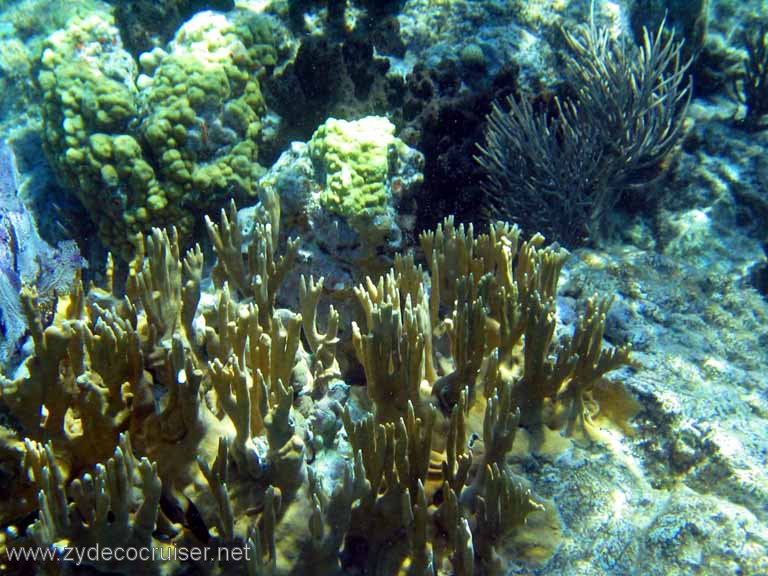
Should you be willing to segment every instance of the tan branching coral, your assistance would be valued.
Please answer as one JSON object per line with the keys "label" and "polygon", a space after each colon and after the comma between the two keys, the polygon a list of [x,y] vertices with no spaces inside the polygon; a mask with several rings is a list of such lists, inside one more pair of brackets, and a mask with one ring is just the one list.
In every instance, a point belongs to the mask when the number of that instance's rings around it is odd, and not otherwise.
{"label": "tan branching coral", "polygon": [[174,227],[169,231],[154,229],[146,239],[144,245],[145,257],[133,259],[134,265],[128,280],[128,292],[134,299],[138,298],[151,326],[158,331],[158,339],[163,340],[171,336],[177,327],[181,305],[180,297],[182,265],[180,259],[178,236]]}
{"label": "tan branching coral", "polygon": [[[0,400],[18,427],[2,431],[4,455],[25,453],[24,478],[13,487],[17,494],[38,495],[40,512],[27,531],[38,545],[47,546],[65,539],[78,545],[125,543],[138,546],[204,547],[249,550],[248,561],[189,566],[204,574],[238,573],[269,576],[304,573],[334,574],[354,570],[391,574],[491,575],[501,573],[498,552],[542,507],[514,473],[513,449],[521,426],[533,432],[562,428],[568,435],[591,431],[606,373],[628,362],[628,348],[604,349],[602,337],[609,300],[590,299],[572,334],[555,343],[557,279],[567,254],[536,237],[521,243],[518,228],[498,223],[482,236],[447,219],[436,232],[422,236],[428,272],[411,255],[399,256],[391,272],[354,289],[362,310],[361,321],[352,325],[352,346],[365,374],[365,388],[345,395],[339,367],[341,319],[333,307],[320,319],[323,279],[297,278],[299,314],[279,308],[279,290],[298,248],[294,240],[283,244],[276,231],[279,202],[267,197],[255,222],[238,224],[235,206],[208,227],[217,257],[214,293],[203,294],[203,249],[195,247],[182,256],[175,232],[157,230],[138,242],[123,296],[115,292],[114,267],[108,262],[105,288],[80,289],[61,302],[53,325],[44,326],[31,293],[23,294],[35,349],[16,381],[0,380]],[[317,431],[315,411],[321,402],[337,405],[344,430]],[[31,511],[31,504],[22,511],[3,507],[7,522]],[[121,565],[95,563],[94,570],[117,570]],[[322,443],[312,443],[313,434],[326,434]],[[252,224],[252,238],[240,227]]]}
{"label": "tan branching coral", "polygon": [[605,374],[622,366],[631,364],[629,356],[630,350],[629,345],[603,350],[603,336],[607,311],[611,304],[611,299],[598,300],[596,295],[587,301],[585,311],[579,318],[571,342],[571,353],[576,359],[571,378],[562,393],[567,405],[567,433],[572,434],[577,424],[583,427],[591,423],[591,418],[599,408],[587,406],[595,403],[592,394],[593,387]]}
{"label": "tan branching coral", "polygon": [[[556,247],[541,247],[544,239],[539,234],[520,244],[519,228],[501,223],[493,224],[487,233],[476,237],[471,227],[455,226],[449,217],[435,232],[422,234],[421,241],[432,276],[432,289],[440,291],[441,306],[450,307],[453,301],[454,317],[448,322],[449,333],[461,328],[464,338],[452,337],[452,343],[458,339],[466,349],[453,348],[452,359],[459,365],[463,357],[471,358],[473,371],[479,370],[476,358],[488,357],[494,346],[498,347],[499,364],[504,378],[513,382],[514,404],[520,408],[520,424],[538,433],[545,424],[555,422],[553,405],[561,401],[570,404],[567,433],[573,435],[575,423],[583,424],[585,391],[606,372],[629,363],[627,348],[602,351],[602,338],[608,301],[598,304],[591,300],[573,336],[563,343],[555,343],[557,282],[569,252]],[[447,395],[454,403],[461,386],[438,381],[434,393],[444,400]],[[481,315],[485,318],[487,344],[484,352],[479,328],[469,329],[477,324]],[[457,267],[464,275],[446,274],[444,270],[446,263]],[[474,309],[476,321],[472,324],[467,319],[469,309]],[[472,377],[464,376],[461,380],[472,386]]]}
{"label": "tan branching coral", "polygon": [[325,389],[329,381],[339,378],[341,374],[336,355],[336,346],[338,342],[339,324],[339,315],[332,305],[327,313],[327,324],[325,333],[321,333],[317,326],[317,310],[319,301],[323,288],[323,278],[315,282],[311,276],[308,281],[302,275],[299,286],[299,300],[304,333],[313,356],[313,372],[316,393]]}
{"label": "tan branching coral", "polygon": [[496,549],[510,533],[524,525],[528,514],[544,508],[532,500],[530,492],[521,488],[511,476],[498,465],[486,466],[483,473],[485,480],[482,493],[478,495],[474,503],[475,509],[473,531],[473,544],[475,555],[479,561],[483,573],[503,573],[503,565],[497,555]]}
{"label": "tan branching coral", "polygon": [[[103,465],[98,463],[93,474],[87,473],[72,482],[69,490],[72,502],[68,498],[64,477],[49,445],[29,444],[27,454],[32,477],[39,490],[38,494],[39,516],[29,529],[32,538],[38,546],[45,547],[65,545],[84,552],[98,544],[110,551],[132,547],[158,550],[164,545],[153,538],[159,511],[161,484],[156,465],[146,459],[136,460],[127,436],[122,434],[113,455]],[[136,562],[102,555],[96,558],[88,557],[86,563],[97,569],[108,571],[136,569]],[[155,558],[139,559],[141,569],[149,573],[161,573],[161,554]]]}
{"label": "tan branching coral", "polygon": [[[435,557],[448,552],[455,571],[473,573],[475,557],[488,568],[482,573],[496,573],[497,567],[494,550],[504,535],[523,525],[527,515],[540,508],[529,493],[520,488],[505,470],[505,454],[512,448],[517,418],[509,409],[511,394],[507,385],[503,401],[497,396],[486,406],[485,453],[477,462],[473,481],[467,482],[473,459],[462,440],[464,423],[463,411],[464,393],[452,416],[448,458],[439,465],[434,459],[432,436],[435,408],[425,422],[416,417],[411,403],[406,416],[396,423],[377,424],[372,416],[356,423],[345,413],[345,425],[354,452],[360,456],[371,491],[354,510],[347,542],[352,545],[365,535],[367,555],[364,563],[391,563],[390,570],[422,574],[436,566]],[[397,533],[404,529],[408,535],[408,541],[393,545]],[[438,506],[430,503],[438,489],[442,494],[442,503]],[[470,527],[468,538],[464,527]]]}
{"label": "tan branching coral", "polygon": [[109,456],[117,441],[118,434],[128,427],[131,415],[128,405],[144,377],[135,323],[131,323],[128,312],[124,317],[116,311],[110,314],[97,312],[93,323],[85,317],[80,292],[76,291],[69,300],[60,302],[61,312],[56,323],[43,329],[35,305],[35,294],[24,292],[22,298],[31,320],[35,354],[27,360],[18,378],[11,382],[0,377],[0,400],[12,414],[26,437],[32,440],[52,443],[64,475],[79,474],[81,470]]}
{"label": "tan branching coral", "polygon": [[219,224],[215,224],[210,218],[206,216],[206,224],[210,238],[218,257],[218,261],[213,273],[214,280],[221,286],[227,280],[242,298],[251,298],[261,312],[260,321],[266,326],[270,318],[270,311],[274,305],[277,292],[285,276],[295,260],[298,249],[298,239],[288,240],[284,255],[278,257],[276,252],[279,235],[279,218],[273,220],[274,215],[279,216],[279,210],[268,210],[269,219],[265,222],[257,222],[254,226],[253,240],[247,247],[245,253],[242,233],[237,223],[237,209],[232,201],[228,212],[222,209]]}
{"label": "tan branching coral", "polygon": [[[370,568],[384,564],[392,571],[396,571],[409,557],[411,550],[405,540],[393,545],[393,536],[401,530],[412,530],[412,540],[422,543],[423,564],[427,555],[423,548],[427,541],[423,527],[414,533],[412,524],[417,521],[426,524],[427,507],[412,509],[419,504],[420,496],[429,477],[432,460],[432,428],[435,414],[429,411],[425,421],[416,417],[413,405],[409,401],[406,416],[393,423],[377,424],[372,415],[358,423],[353,423],[348,413],[344,415],[345,424],[354,452],[360,455],[371,490],[353,511],[348,538],[350,544],[365,538],[367,553],[364,564]],[[440,474],[439,467],[434,472]],[[364,559],[353,559],[357,562]]]}
{"label": "tan branching coral", "polygon": [[400,416],[405,415],[409,401],[419,408],[423,405],[423,398],[429,394],[422,386],[424,371],[425,338],[418,319],[422,313],[424,302],[414,304],[410,295],[406,296],[401,308],[401,296],[394,273],[390,272],[389,276],[380,279],[376,286],[369,278],[367,285],[356,288],[355,292],[365,312],[368,328],[367,333],[363,333],[357,324],[353,322],[353,342],[357,356],[365,370],[368,393],[377,406],[377,417],[379,421],[396,422]]}
{"label": "tan branching coral", "polygon": [[434,381],[431,393],[439,402],[445,413],[449,413],[457,403],[460,395],[466,388],[469,392],[470,401],[474,401],[476,381],[486,354],[486,316],[482,298],[472,298],[470,293],[474,283],[473,275],[471,274],[458,284],[457,297],[454,310],[450,318],[445,319],[444,326],[450,342],[450,354],[455,369]]}
{"label": "tan branching coral", "polygon": [[311,515],[309,521],[311,540],[308,546],[306,566],[317,573],[330,574],[337,573],[341,568],[341,560],[339,553],[351,523],[353,505],[371,494],[371,486],[366,478],[360,451],[355,454],[354,463],[347,463],[344,468],[342,479],[329,496],[323,489],[319,480],[310,467],[309,481],[307,490],[311,503]]}

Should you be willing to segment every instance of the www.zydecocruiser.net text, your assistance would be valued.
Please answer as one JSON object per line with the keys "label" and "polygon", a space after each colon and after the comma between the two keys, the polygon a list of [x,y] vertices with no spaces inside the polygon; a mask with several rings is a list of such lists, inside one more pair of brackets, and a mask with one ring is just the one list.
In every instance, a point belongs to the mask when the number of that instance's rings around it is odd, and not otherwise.
{"label": "www.zydecocruiser.net text", "polygon": [[165,546],[159,547],[105,546],[97,545],[82,547],[69,546],[31,547],[10,547],[7,551],[8,557],[12,562],[21,561],[43,562],[50,561],[71,562],[78,566],[92,564],[131,562],[188,562],[229,562],[250,561],[251,550],[248,546],[232,547],[191,547]]}

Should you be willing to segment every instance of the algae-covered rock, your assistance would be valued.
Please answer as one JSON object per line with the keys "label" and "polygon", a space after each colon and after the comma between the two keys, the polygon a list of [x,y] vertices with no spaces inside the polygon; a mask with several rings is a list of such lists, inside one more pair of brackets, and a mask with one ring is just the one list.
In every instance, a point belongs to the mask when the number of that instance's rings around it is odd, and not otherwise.
{"label": "algae-covered rock", "polygon": [[136,54],[149,50],[156,45],[163,44],[172,38],[174,33],[183,21],[200,11],[208,9],[222,11],[231,10],[234,6],[234,0],[139,0],[131,2],[125,2],[118,0],[112,0],[118,25],[127,47],[132,53]]}
{"label": "algae-covered rock", "polygon": [[277,56],[272,44],[271,19],[243,11],[230,16],[208,12],[198,14],[181,27],[166,51],[158,47],[140,57],[143,74],[125,49],[110,16],[96,12],[84,19],[74,19],[67,27],[50,36],[43,52],[38,80],[44,95],[45,142],[51,161],[64,184],[74,190],[98,227],[101,240],[127,258],[133,253],[132,238],[154,226],[176,225],[183,237],[189,237],[197,213],[214,210],[231,196],[244,202],[255,194],[254,183],[263,171],[257,162],[264,105],[258,78],[265,64],[274,64]]}

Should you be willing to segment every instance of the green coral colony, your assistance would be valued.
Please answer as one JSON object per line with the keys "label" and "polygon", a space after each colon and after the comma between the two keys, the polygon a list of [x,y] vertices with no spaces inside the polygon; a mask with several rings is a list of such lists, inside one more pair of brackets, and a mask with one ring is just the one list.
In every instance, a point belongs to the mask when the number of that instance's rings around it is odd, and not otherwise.
{"label": "green coral colony", "polygon": [[320,204],[329,211],[351,219],[364,212],[372,216],[384,212],[386,204],[385,182],[388,172],[389,145],[402,147],[403,143],[394,136],[395,126],[385,118],[369,117],[353,122],[330,119],[317,130],[309,142],[310,157],[324,165],[327,174],[325,187],[320,196]]}
{"label": "green coral colony", "polygon": [[194,19],[179,30],[168,52],[158,48],[140,56],[143,73],[137,76],[132,58],[122,47],[117,29],[106,17],[94,14],[52,35],[43,52],[39,80],[44,99],[45,141],[59,177],[75,191],[98,226],[101,239],[126,259],[133,253],[136,234],[173,223],[185,238],[189,236],[196,216],[224,204],[227,198],[245,199],[255,196],[254,182],[263,170],[256,162],[265,107],[258,80],[259,69],[275,63],[276,53],[268,21],[253,14],[230,21],[222,15]]}

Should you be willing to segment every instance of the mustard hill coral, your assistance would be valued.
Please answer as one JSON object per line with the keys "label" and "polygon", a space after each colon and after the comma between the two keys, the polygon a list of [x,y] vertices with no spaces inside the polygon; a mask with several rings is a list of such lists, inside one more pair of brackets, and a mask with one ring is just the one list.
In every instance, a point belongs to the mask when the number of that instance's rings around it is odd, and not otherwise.
{"label": "mustard hill coral", "polygon": [[277,61],[269,20],[243,11],[231,17],[202,12],[181,27],[166,51],[157,47],[139,58],[144,73],[140,75],[131,56],[122,48],[121,39],[109,16],[94,13],[84,19],[74,19],[68,27],[55,33],[46,41],[38,80],[44,96],[45,146],[60,179],[76,193],[98,226],[101,238],[122,256],[129,259],[134,250],[133,239],[137,233],[145,233],[154,226],[175,225],[183,239],[187,240],[197,211],[213,210],[231,196],[243,199],[255,195],[255,182],[262,170],[256,159],[265,108],[258,81],[260,69]]}
{"label": "mustard hill coral", "polygon": [[[308,143],[310,156],[313,160],[321,165],[325,178],[325,186],[319,197],[320,204],[326,209],[351,219],[367,218],[370,222],[387,211],[386,182],[389,171],[389,154],[397,155],[406,146],[394,134],[395,126],[387,118],[371,116],[355,121],[348,121],[331,118],[318,128]],[[390,145],[396,149],[390,152]]]}
{"label": "mustard hill coral", "polygon": [[370,116],[354,121],[329,119],[317,129],[307,144],[307,150],[314,167],[319,188],[315,200],[322,212],[338,216],[355,231],[369,251],[379,250],[387,246],[398,247],[403,233],[402,227],[403,215],[410,211],[403,199],[413,195],[418,189],[422,180],[420,172],[423,164],[423,157],[394,136],[395,126],[385,117]]}

